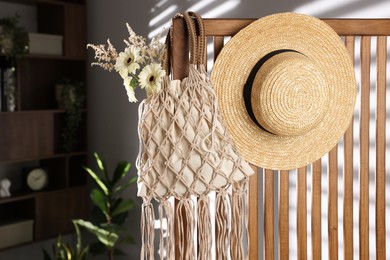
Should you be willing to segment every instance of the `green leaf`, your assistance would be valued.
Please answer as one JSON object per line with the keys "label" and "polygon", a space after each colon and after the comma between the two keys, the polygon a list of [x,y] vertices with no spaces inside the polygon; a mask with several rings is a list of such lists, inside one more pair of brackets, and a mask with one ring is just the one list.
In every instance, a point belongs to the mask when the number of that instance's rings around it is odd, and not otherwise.
{"label": "green leaf", "polygon": [[125,235],[127,236],[123,236],[123,237],[120,242],[120,243],[127,244],[135,244],[135,239],[129,234]]}
{"label": "green leaf", "polygon": [[134,89],[136,89],[137,85],[138,87],[138,82],[135,78],[131,78],[133,79],[130,81],[130,86]]}
{"label": "green leaf", "polygon": [[103,161],[100,157],[98,153],[96,152],[93,153],[98,166],[101,171],[105,171],[105,165]]}
{"label": "green leaf", "polygon": [[108,196],[109,194],[109,190],[108,188],[94,171],[87,167],[84,167],[84,168],[90,175],[95,181],[104,193],[104,194]]}
{"label": "green leaf", "polygon": [[130,186],[137,181],[137,176],[135,176],[130,179],[125,184],[117,186],[112,192],[112,194],[119,194],[129,187]]}
{"label": "green leaf", "polygon": [[90,194],[90,197],[92,201],[104,214],[107,218],[108,214],[107,199],[105,195],[99,190],[97,189],[93,189]]}
{"label": "green leaf", "polygon": [[91,245],[90,246],[90,253],[95,256],[97,255],[106,254],[106,249],[105,245],[98,241],[99,242],[94,243]]}
{"label": "green leaf", "polygon": [[119,238],[117,234],[108,231],[98,227],[94,225],[90,222],[79,219],[78,220],[74,220],[77,224],[83,227],[97,237],[99,241],[109,248],[113,248],[115,245],[118,239]]}
{"label": "green leaf", "polygon": [[128,211],[134,207],[135,203],[132,199],[127,199],[129,200],[124,200],[119,203],[113,210],[111,214],[111,216],[115,216],[121,213]]}
{"label": "green leaf", "polygon": [[63,242],[62,241],[58,241],[57,244],[56,252],[55,256],[56,260],[57,258],[69,260],[72,260],[72,256],[73,254],[70,247]]}
{"label": "green leaf", "polygon": [[44,260],[51,260],[50,254],[44,249],[43,248]]}
{"label": "green leaf", "polygon": [[82,248],[82,242],[81,235],[79,227],[75,221],[73,220],[72,219],[73,225],[74,225],[77,237],[76,251],[75,256],[77,256],[77,260],[83,260],[87,258],[88,250],[89,252],[89,246],[84,246],[86,247]]}
{"label": "green leaf", "polygon": [[106,169],[107,169],[105,162],[96,151],[94,154],[94,155],[96,162],[99,168],[104,174],[106,183],[109,183],[109,177],[108,173]]}
{"label": "green leaf", "polygon": [[114,186],[121,178],[125,177],[130,168],[131,164],[125,161],[123,161],[118,163],[116,168],[114,172],[114,174],[111,185]]}

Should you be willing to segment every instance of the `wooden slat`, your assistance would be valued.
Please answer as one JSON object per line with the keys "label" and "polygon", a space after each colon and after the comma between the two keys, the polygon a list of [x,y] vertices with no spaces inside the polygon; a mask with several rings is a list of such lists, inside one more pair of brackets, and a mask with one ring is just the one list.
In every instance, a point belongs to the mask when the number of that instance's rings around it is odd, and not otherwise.
{"label": "wooden slat", "polygon": [[274,260],[274,174],[272,170],[268,170],[264,170],[265,174],[264,189],[264,245],[265,259],[270,260]]}
{"label": "wooden slat", "polygon": [[223,47],[224,41],[224,37],[222,36],[215,36],[213,39],[214,55],[214,59],[215,61],[218,56]]}
{"label": "wooden slat", "polygon": [[322,160],[320,159],[313,163],[312,170],[312,220],[311,224],[312,234],[312,259],[321,259],[322,251],[322,215],[321,208],[322,202],[321,204],[322,188]]}
{"label": "wooden slat", "polygon": [[[348,35],[353,36],[369,35],[373,36],[380,35],[388,35],[390,30],[390,19],[323,19],[326,23],[332,27],[339,35],[344,36]],[[207,36],[232,36],[240,30],[251,23],[257,19],[204,19],[205,28],[206,28],[205,32]]]}
{"label": "wooden slat", "polygon": [[369,259],[369,130],[370,108],[370,53],[371,37],[367,36],[363,36],[361,42],[361,97],[360,120],[360,190],[359,213],[359,250],[360,259],[363,260]]}
{"label": "wooden slat", "polygon": [[248,219],[249,239],[249,260],[258,260],[258,168],[252,165],[253,171],[254,169],[255,174],[250,177],[249,184],[249,214]]}
{"label": "wooden slat", "polygon": [[377,97],[376,120],[376,249],[377,259],[386,259],[386,225],[385,221],[386,205],[385,188],[386,180],[385,165],[386,157],[385,159],[386,143],[386,73],[387,37],[378,37],[377,42]]}
{"label": "wooden slat", "polygon": [[[344,244],[344,259],[353,259],[354,255],[353,242],[353,176],[354,172],[353,167],[353,116],[349,127],[344,135],[344,195],[343,218],[343,226],[344,234],[343,232]],[[346,47],[354,64],[355,36],[346,36],[345,41]]]}
{"label": "wooden slat", "polygon": [[338,158],[337,160],[338,153],[337,151],[338,147],[337,145],[329,152],[328,181],[328,237],[329,243],[328,241],[329,251],[329,259],[335,260],[338,259]]}
{"label": "wooden slat", "polygon": [[298,182],[297,186],[298,186],[297,217],[297,245],[298,259],[303,260],[307,259],[307,194],[306,196],[307,188],[307,171],[306,167],[302,167],[298,169],[297,175]]}
{"label": "wooden slat", "polygon": [[289,171],[280,171],[280,190],[279,201],[280,199],[279,206],[279,258],[282,260],[289,260]]}
{"label": "wooden slat", "polygon": [[323,19],[326,23],[332,27],[340,36],[360,36],[362,35],[367,36],[388,35],[390,30],[390,19]]}

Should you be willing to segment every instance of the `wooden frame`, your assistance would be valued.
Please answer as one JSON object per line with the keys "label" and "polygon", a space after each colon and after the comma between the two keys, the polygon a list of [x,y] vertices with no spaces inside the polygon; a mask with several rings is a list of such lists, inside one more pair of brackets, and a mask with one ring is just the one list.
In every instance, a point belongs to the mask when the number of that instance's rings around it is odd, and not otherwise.
{"label": "wooden frame", "polygon": [[[387,38],[390,34],[390,19],[323,19],[345,40],[346,48],[355,62],[359,61],[360,75],[358,79],[360,107],[356,108],[360,116],[351,119],[358,123],[360,129],[354,129],[354,124],[350,125],[342,140],[343,146],[337,146],[328,154],[327,161],[319,160],[311,165],[311,180],[308,179],[308,167],[304,167],[297,170],[297,245],[290,245],[289,240],[290,180],[289,171],[279,171],[279,186],[278,202],[279,210],[279,223],[274,223],[274,188],[275,184],[274,171],[264,170],[264,201],[258,201],[258,174],[252,177],[250,183],[250,212],[249,216],[250,242],[250,259],[259,259],[260,254],[257,249],[257,244],[260,236],[264,236],[264,259],[274,259],[276,250],[280,259],[289,259],[289,248],[297,246],[297,254],[299,259],[308,259],[308,243],[311,243],[311,255],[313,259],[320,259],[323,254],[327,252],[330,259],[338,259],[339,251],[339,237],[343,235],[344,247],[344,260],[353,258],[354,250],[359,249],[359,259],[369,259],[371,248],[369,238],[369,195],[370,175],[375,174],[375,231],[376,237],[375,254],[378,259],[386,259],[386,242],[390,237],[386,237],[386,96],[386,65],[389,54],[387,50]],[[204,19],[206,36],[212,39],[214,60],[223,46],[225,36],[232,36],[242,28],[254,21],[254,19]],[[181,79],[188,74],[188,48],[185,28],[181,19],[173,19],[173,29],[172,50],[173,78]],[[375,117],[376,123],[375,148],[376,160],[375,171],[370,170],[370,141],[369,137],[370,127],[370,91],[374,88],[376,92]],[[325,206],[328,208],[328,248],[322,248],[321,240],[326,235],[321,231],[322,221],[321,209]],[[374,87],[370,80],[371,42],[376,38],[376,82]],[[312,186],[311,199],[311,241],[307,236],[307,198],[307,184],[310,180]],[[343,203],[343,234],[339,233],[338,191],[341,187],[344,192]],[[258,205],[264,206],[264,234],[258,234]],[[354,207],[353,202],[354,178],[359,177],[359,208]],[[328,205],[321,204],[322,188],[328,186]],[[354,233],[353,226],[353,214],[359,214],[359,229],[358,234]],[[355,149],[359,150],[360,159],[357,163],[354,154]],[[328,183],[323,183],[322,178],[324,174],[328,174]],[[356,50],[356,40],[360,40],[360,52]],[[359,245],[354,244],[354,236],[359,236]],[[354,139],[354,133],[358,133],[358,145]],[[274,233],[275,224],[279,229],[279,234]],[[278,245],[274,244],[275,234],[278,238]],[[339,175],[343,175],[343,181],[339,182]],[[339,158],[343,158],[344,164],[339,163]],[[328,168],[328,172],[323,171],[324,167]]]}

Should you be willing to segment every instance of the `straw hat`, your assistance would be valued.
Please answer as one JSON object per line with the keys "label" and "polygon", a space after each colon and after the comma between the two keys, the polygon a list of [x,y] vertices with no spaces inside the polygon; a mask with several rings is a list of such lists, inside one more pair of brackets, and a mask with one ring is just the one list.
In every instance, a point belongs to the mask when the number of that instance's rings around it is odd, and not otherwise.
{"label": "straw hat", "polygon": [[281,13],[259,19],[237,33],[222,49],[213,67],[211,78],[215,87],[220,109],[228,129],[239,151],[247,161],[257,166],[269,169],[286,170],[302,167],[320,158],[335,146],[351,122],[356,98],[356,85],[353,65],[345,47],[337,33],[321,20],[310,16],[292,13]]}

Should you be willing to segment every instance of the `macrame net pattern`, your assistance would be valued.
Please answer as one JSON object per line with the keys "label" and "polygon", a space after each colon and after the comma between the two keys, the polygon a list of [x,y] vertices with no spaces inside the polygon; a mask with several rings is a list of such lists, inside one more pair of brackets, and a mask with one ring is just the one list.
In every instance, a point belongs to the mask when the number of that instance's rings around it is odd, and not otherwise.
{"label": "macrame net pattern", "polygon": [[[152,199],[158,202],[158,214],[160,219],[166,218],[167,226],[164,236],[160,231],[160,252],[166,251],[166,259],[173,259],[179,255],[181,259],[211,259],[211,247],[212,243],[211,228],[210,192],[217,192],[216,200],[217,214],[215,218],[217,234],[215,244],[217,254],[224,260],[226,255],[234,259],[245,259],[246,251],[244,247],[247,225],[246,217],[247,211],[247,186],[248,178],[253,172],[252,168],[240,157],[223,123],[218,107],[214,91],[203,64],[196,64],[190,59],[189,76],[182,80],[170,80],[166,76],[160,92],[145,99],[139,106],[139,126],[140,148],[137,160],[138,178],[138,195],[143,198],[141,232],[142,230],[142,242],[141,259],[154,259],[154,233],[155,211]],[[191,20],[186,13],[184,17],[190,32],[190,49],[196,47],[194,30]],[[197,251],[195,248],[194,235],[198,235]],[[173,197],[177,200],[175,208],[169,199]],[[179,230],[175,240],[175,226]]]}

